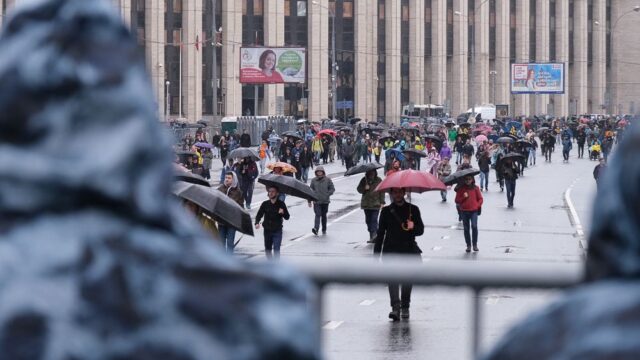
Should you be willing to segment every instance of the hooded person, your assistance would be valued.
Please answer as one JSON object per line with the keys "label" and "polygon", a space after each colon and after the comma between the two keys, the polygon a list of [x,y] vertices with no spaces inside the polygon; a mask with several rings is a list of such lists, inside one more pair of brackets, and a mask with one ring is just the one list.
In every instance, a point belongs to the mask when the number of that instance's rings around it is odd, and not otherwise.
{"label": "hooded person", "polygon": [[357,187],[357,191],[361,194],[361,208],[364,212],[365,216],[365,221],[369,235],[368,243],[375,243],[378,227],[378,219],[380,210],[385,206],[385,193],[374,191],[383,180],[377,175],[377,170],[373,169],[366,172],[365,176],[360,181]]}
{"label": "hooded person", "polygon": [[[318,320],[309,301],[310,284],[282,267],[244,263],[225,254],[172,196],[171,141],[157,120],[157,105],[138,45],[108,0],[40,0],[21,3],[4,25],[0,40],[0,125],[0,203],[2,274],[0,285],[0,339],[4,359],[182,359],[186,360],[223,359],[320,359]],[[31,165],[16,171],[15,159],[22,159]]]}
{"label": "hooded person", "polygon": [[327,231],[327,216],[330,198],[335,192],[335,188],[332,181],[326,174],[323,166],[317,166],[315,169],[315,177],[311,180],[310,187],[317,195],[317,201],[313,202],[313,206],[315,215],[314,226],[311,231],[317,236],[320,227],[321,222],[323,236]]}
{"label": "hooded person", "polygon": [[636,161],[640,150],[640,127],[635,126],[620,144],[603,177],[603,183],[596,196],[587,256],[584,283],[566,293],[559,300],[525,320],[506,335],[485,358],[493,360],[505,359],[637,359],[640,352],[640,343],[635,335],[640,332],[640,250],[640,190],[638,186],[640,179],[640,162]]}
{"label": "hooded person", "polygon": [[[225,176],[223,183],[218,187],[218,191],[222,192],[237,203],[241,207],[243,207],[244,203],[242,192],[239,187],[239,182],[236,173],[230,170]],[[235,239],[236,229],[221,223],[218,226],[218,230],[223,244],[227,252],[233,253],[235,245]]]}

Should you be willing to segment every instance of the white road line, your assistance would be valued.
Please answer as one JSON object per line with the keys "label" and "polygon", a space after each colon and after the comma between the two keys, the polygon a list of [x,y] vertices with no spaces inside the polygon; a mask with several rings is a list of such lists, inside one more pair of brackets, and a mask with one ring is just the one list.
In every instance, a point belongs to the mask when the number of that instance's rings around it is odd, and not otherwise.
{"label": "white road line", "polygon": [[368,300],[364,300],[358,304],[361,306],[369,306],[375,303],[377,301],[374,299],[366,299]]}
{"label": "white road line", "polygon": [[571,194],[572,190],[575,185],[581,178],[577,178],[569,187],[565,192],[564,197],[567,205],[569,209],[570,215],[575,226],[576,232],[580,238],[579,241],[581,246],[586,252],[587,248],[587,244],[584,238],[584,233],[582,225],[578,214],[571,198]]}
{"label": "white road line", "polygon": [[499,298],[500,299],[498,295],[490,295],[486,302],[487,305],[495,305],[499,302]]}
{"label": "white road line", "polygon": [[330,321],[324,325],[323,328],[323,329],[328,330],[334,330],[336,329],[344,323],[344,321]]}
{"label": "white road line", "polygon": [[443,248],[440,246],[436,246],[431,249],[434,251],[439,251]]}

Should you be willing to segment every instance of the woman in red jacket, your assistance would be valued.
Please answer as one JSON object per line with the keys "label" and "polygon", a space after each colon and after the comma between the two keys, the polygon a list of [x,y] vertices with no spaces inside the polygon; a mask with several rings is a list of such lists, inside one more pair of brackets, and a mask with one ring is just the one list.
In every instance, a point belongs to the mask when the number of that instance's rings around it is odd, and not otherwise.
{"label": "woman in red jacket", "polygon": [[[475,184],[474,178],[472,176],[468,176],[463,179],[463,183],[456,191],[456,196],[455,201],[460,210],[464,228],[464,234],[466,245],[466,252],[470,253],[472,244],[475,252],[479,251],[477,246],[478,234],[477,219],[481,212],[481,208],[483,203],[483,198],[480,190]],[[472,232],[472,237],[470,233],[470,228]]]}

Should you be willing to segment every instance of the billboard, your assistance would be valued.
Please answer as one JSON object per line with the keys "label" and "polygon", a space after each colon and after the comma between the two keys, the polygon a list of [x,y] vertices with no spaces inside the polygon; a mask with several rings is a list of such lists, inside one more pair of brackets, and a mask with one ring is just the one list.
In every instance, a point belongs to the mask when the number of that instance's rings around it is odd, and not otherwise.
{"label": "billboard", "polygon": [[241,47],[240,52],[240,82],[246,84],[270,84],[293,83],[304,83],[306,76],[306,48],[278,47]]}
{"label": "billboard", "polygon": [[511,94],[560,94],[564,93],[564,63],[524,63],[522,64],[512,64],[511,71]]}

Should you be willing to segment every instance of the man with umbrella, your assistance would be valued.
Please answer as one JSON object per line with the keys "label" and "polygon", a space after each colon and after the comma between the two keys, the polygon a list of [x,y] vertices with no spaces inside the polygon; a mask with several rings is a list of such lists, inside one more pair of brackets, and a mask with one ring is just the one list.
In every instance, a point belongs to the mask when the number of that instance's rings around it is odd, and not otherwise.
{"label": "man with umbrella", "polygon": [[506,155],[503,157],[498,165],[500,172],[505,184],[508,203],[508,208],[513,208],[513,204],[515,195],[516,187],[516,181],[518,177],[519,169],[512,157]]}
{"label": "man with umbrella", "polygon": [[243,197],[246,203],[246,208],[250,209],[251,202],[254,188],[254,183],[259,174],[258,167],[256,163],[253,159],[249,157],[244,157],[240,162],[236,164],[236,173],[239,177],[240,181],[240,188],[242,192]]}
{"label": "man with umbrella", "polygon": [[358,184],[357,189],[358,193],[362,194],[361,201],[361,209],[363,209],[365,216],[365,220],[370,237],[369,238],[368,243],[374,243],[378,228],[378,218],[380,210],[385,205],[385,197],[384,192],[376,192],[375,189],[383,181],[377,174],[377,169],[372,169],[365,172],[365,175]]}
{"label": "man with umbrella", "polygon": [[[412,257],[421,262],[421,250],[414,239],[424,233],[424,227],[418,207],[405,201],[406,188],[390,188],[390,195],[392,203],[381,210],[378,229],[375,241],[374,254],[388,255],[399,254]],[[388,284],[392,311],[387,315],[394,321],[398,321],[401,317],[407,319],[410,315],[409,310],[411,298],[412,284]]]}
{"label": "man with umbrella", "polygon": [[282,239],[282,235],[283,219],[287,221],[290,217],[286,204],[278,199],[279,191],[276,186],[268,186],[267,191],[268,199],[261,204],[255,219],[255,228],[259,230],[261,218],[265,217],[262,223],[264,238],[265,253],[267,258],[271,259],[272,257],[279,258]]}
{"label": "man with umbrella", "polygon": [[[244,201],[242,196],[242,192],[238,187],[238,182],[237,175],[232,171],[229,172],[224,175],[224,182],[218,187],[218,191],[222,192],[232,199],[242,207],[244,206]],[[222,224],[219,224],[218,229],[222,240],[227,252],[233,254],[235,242],[235,235],[236,231],[233,227]]]}

